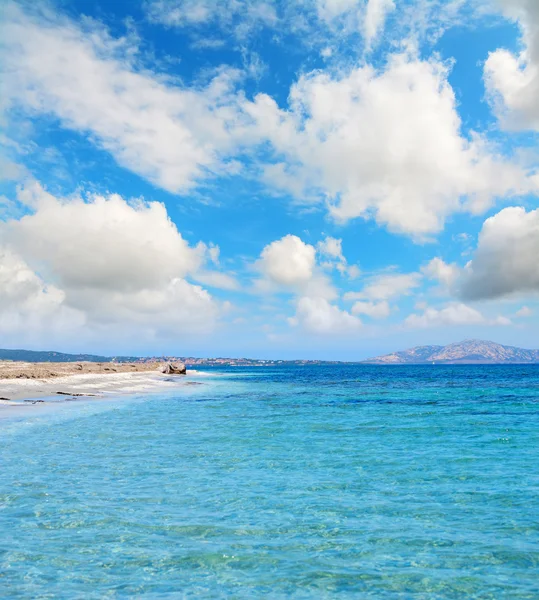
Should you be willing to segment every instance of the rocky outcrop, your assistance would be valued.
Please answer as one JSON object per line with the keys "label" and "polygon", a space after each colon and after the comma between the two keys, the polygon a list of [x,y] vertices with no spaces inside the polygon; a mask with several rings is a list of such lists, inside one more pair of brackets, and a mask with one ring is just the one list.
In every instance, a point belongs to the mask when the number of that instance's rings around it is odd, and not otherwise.
{"label": "rocky outcrop", "polygon": [[180,375],[186,375],[186,367],[184,363],[167,363],[162,367],[161,372],[165,374]]}

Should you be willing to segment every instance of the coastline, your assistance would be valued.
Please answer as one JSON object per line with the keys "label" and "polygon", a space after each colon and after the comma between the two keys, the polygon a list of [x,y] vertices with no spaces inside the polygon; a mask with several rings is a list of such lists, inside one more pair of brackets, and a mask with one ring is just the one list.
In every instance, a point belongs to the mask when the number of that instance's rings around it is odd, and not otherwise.
{"label": "coastline", "polygon": [[173,375],[165,374],[160,371],[161,363],[133,364],[97,363],[12,363],[8,364],[0,362],[0,418],[14,412],[9,408],[34,406],[78,400],[96,400],[137,393],[165,390],[184,385],[195,384],[189,377],[197,374],[197,371],[189,370],[186,375]]}

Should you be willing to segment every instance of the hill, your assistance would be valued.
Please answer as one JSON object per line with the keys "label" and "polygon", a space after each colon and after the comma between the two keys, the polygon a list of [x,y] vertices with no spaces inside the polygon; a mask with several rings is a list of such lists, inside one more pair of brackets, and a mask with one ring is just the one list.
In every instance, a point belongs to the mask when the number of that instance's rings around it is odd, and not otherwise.
{"label": "hill", "polygon": [[109,357],[86,354],[70,354],[52,351],[34,351],[18,349],[0,349],[0,361],[10,361],[40,363],[46,362],[57,363],[82,362],[92,362],[141,363],[166,361],[171,362],[180,361],[191,367],[202,366],[276,366],[284,364],[299,365],[311,364],[316,365],[337,364],[337,361],[307,360],[281,360],[238,358],[207,358],[168,356],[147,357],[124,356]]}
{"label": "hill", "polygon": [[479,340],[465,340],[465,341],[444,346],[421,346],[369,359],[362,362],[369,364],[501,364],[528,364],[539,363],[539,350],[531,350],[502,345],[494,342]]}

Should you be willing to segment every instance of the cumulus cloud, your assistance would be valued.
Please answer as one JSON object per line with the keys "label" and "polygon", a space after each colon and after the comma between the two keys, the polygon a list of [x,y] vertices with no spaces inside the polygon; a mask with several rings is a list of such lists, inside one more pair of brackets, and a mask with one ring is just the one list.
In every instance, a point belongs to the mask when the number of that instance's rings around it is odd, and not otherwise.
{"label": "cumulus cloud", "polygon": [[165,207],[157,202],[127,201],[118,195],[58,198],[48,193],[37,184],[31,184],[21,190],[17,199],[25,204],[30,213],[21,218],[8,221],[2,226],[2,236],[9,251],[3,255],[4,269],[10,268],[1,283],[2,298],[15,298],[18,293],[27,299],[19,304],[30,303],[36,315],[46,316],[48,311],[61,313],[76,311],[90,326],[108,324],[120,327],[140,327],[150,335],[157,332],[171,335],[212,329],[221,311],[220,305],[201,287],[188,282],[185,278],[196,274],[206,260],[207,248],[203,244],[193,247],[186,242],[168,217]]}
{"label": "cumulus cloud", "polygon": [[523,207],[508,207],[486,220],[479,235],[477,248],[473,260],[466,266],[460,285],[460,293],[463,298],[473,300],[497,298],[517,294],[537,293],[539,289],[539,227],[539,209],[527,212]]}
{"label": "cumulus cloud", "polygon": [[[239,88],[239,71],[223,68],[208,84],[187,86],[140,67],[134,58],[139,50],[132,40],[112,38],[105,28],[87,20],[81,24],[46,13],[29,13],[10,3],[6,7],[0,40],[4,105],[35,115],[47,114],[59,120],[64,127],[81,133],[107,151],[123,166],[172,193],[182,193],[209,177],[239,172],[245,151],[255,154],[270,144],[273,156],[264,151],[260,173],[263,179],[302,201],[326,202],[334,219],[372,218],[389,229],[422,239],[441,230],[447,217],[458,211],[482,212],[498,197],[538,191],[539,178],[501,156],[478,134],[463,135],[454,94],[448,82],[448,66],[437,59],[421,60],[409,52],[390,56],[385,67],[377,69],[365,64],[348,70],[307,72],[291,87],[288,106],[282,109],[269,95],[260,94],[251,102]],[[214,3],[180,1],[176,13],[183,19],[206,22],[214,13]],[[311,9],[341,15],[362,8],[356,3],[329,2]],[[378,30],[388,1],[370,0],[366,12]],[[253,11],[271,21],[269,9],[264,13],[261,3],[232,3],[242,15]]]}
{"label": "cumulus cloud", "polygon": [[64,305],[65,293],[54,285],[47,284],[37,275],[21,257],[6,247],[0,247],[0,332],[5,335],[12,333],[38,333],[45,329],[49,331],[66,327],[75,328],[83,325],[85,320],[83,314]]}
{"label": "cumulus cloud", "polygon": [[327,237],[315,247],[302,241],[298,236],[288,235],[267,245],[263,250],[257,265],[258,269],[264,277],[257,282],[258,291],[266,292],[274,292],[276,288],[293,294],[296,311],[295,316],[288,319],[290,325],[299,327],[307,332],[321,334],[341,334],[347,330],[354,330],[361,324],[358,318],[341,309],[334,303],[338,298],[338,293],[331,281],[321,268],[327,264],[317,262],[317,253],[324,260],[330,259],[346,267],[346,260],[342,253],[341,240]]}
{"label": "cumulus cloud", "polygon": [[262,251],[256,267],[263,277],[256,281],[255,286],[258,291],[264,293],[270,293],[280,289],[298,295],[323,298],[327,300],[333,300],[338,296],[335,288],[328,277],[317,263],[315,247],[302,241],[298,236],[289,234],[267,245]]}
{"label": "cumulus cloud", "polygon": [[361,327],[361,323],[360,319],[337,307],[324,298],[318,297],[302,297],[298,299],[296,307],[296,315],[288,320],[292,326],[299,326],[309,333],[320,334],[344,334],[353,333]]}
{"label": "cumulus cloud", "polygon": [[490,53],[484,67],[484,76],[488,94],[498,116],[508,129],[526,129],[539,130],[539,104],[536,100],[539,96],[539,3],[535,0],[498,0],[498,4],[508,18],[519,23],[522,31],[524,49],[517,55],[505,49],[499,49]]}
{"label": "cumulus cloud", "polygon": [[361,290],[357,292],[348,292],[342,297],[346,301],[355,301],[351,309],[352,314],[357,315],[365,315],[373,319],[386,319],[391,313],[390,299],[394,301],[401,297],[412,294],[414,289],[420,285],[422,277],[420,273],[411,273],[405,274],[392,273],[376,275],[367,279],[365,284]]}
{"label": "cumulus cloud", "polygon": [[263,249],[259,263],[260,269],[270,280],[279,285],[292,286],[305,284],[312,279],[316,262],[316,251],[313,246],[305,243],[297,236],[290,234],[269,244]]}
{"label": "cumulus cloud", "polygon": [[449,289],[455,284],[461,273],[461,269],[455,264],[449,264],[445,262],[439,257],[435,257],[427,264],[421,270],[424,275],[430,279],[436,280],[441,284]]}
{"label": "cumulus cloud", "polygon": [[501,157],[476,133],[466,137],[462,134],[454,93],[448,81],[448,66],[434,58],[428,61],[420,60],[409,54],[392,55],[382,71],[369,66],[360,66],[343,75],[319,71],[301,76],[291,90],[288,110],[281,109],[271,97],[262,93],[244,106],[257,125],[258,134],[271,141],[276,156],[283,164],[283,175],[277,184],[287,186],[287,178],[295,182],[288,191],[298,196],[297,183],[303,181],[302,200],[316,193],[329,200],[331,215],[343,222],[356,217],[372,218],[392,230],[421,238],[441,230],[448,215],[460,211],[480,212],[490,205],[496,197],[535,191],[539,188],[539,181],[530,177],[518,166]]}
{"label": "cumulus cloud", "polygon": [[114,156],[118,163],[170,192],[182,192],[194,185],[196,181],[213,173],[227,172],[227,155],[235,149],[234,132],[239,112],[233,72],[222,71],[206,86],[188,88],[136,67],[132,59],[137,50],[125,39],[113,39],[105,29],[94,24],[85,29],[67,19],[43,14],[31,16],[12,3],[4,8],[0,47],[4,104],[38,114],[47,114],[59,119],[64,127],[86,134]]}
{"label": "cumulus cloud", "polygon": [[58,199],[34,183],[20,190],[19,199],[32,208],[32,213],[9,223],[5,236],[22,255],[31,257],[50,278],[54,277],[63,287],[76,288],[114,289],[118,291],[136,290],[145,287],[157,287],[175,277],[183,277],[197,270],[203,261],[205,246],[190,247],[169,218],[165,207],[162,203],[136,201],[131,204],[115,193],[107,197],[96,195],[86,201],[82,198]]}

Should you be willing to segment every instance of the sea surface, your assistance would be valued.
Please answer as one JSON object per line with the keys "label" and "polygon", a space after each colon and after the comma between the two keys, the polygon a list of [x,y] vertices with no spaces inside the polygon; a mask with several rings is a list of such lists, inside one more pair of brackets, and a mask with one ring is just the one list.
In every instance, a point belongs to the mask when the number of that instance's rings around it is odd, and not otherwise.
{"label": "sea surface", "polygon": [[168,598],[539,598],[539,366],[437,366],[344,366],[214,369],[196,380],[202,383],[157,395],[135,396],[119,400],[71,402],[46,412],[33,405],[24,418],[0,420],[0,597],[37,599]]}

